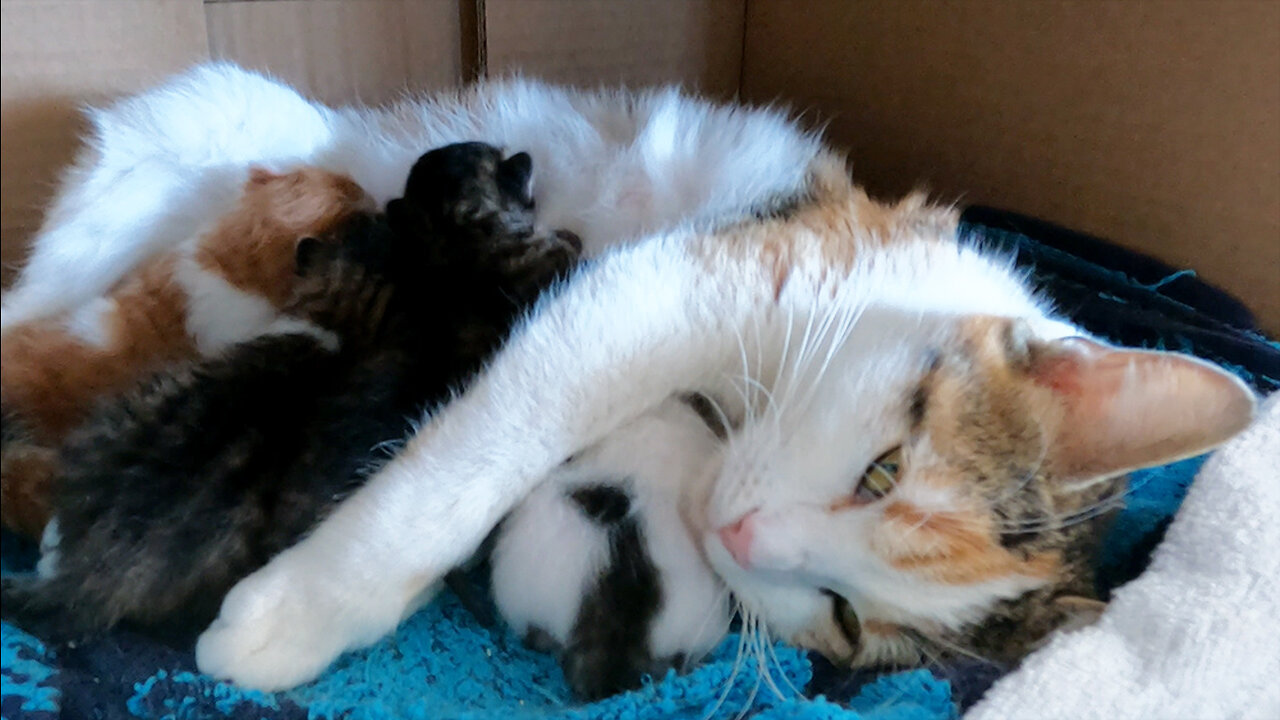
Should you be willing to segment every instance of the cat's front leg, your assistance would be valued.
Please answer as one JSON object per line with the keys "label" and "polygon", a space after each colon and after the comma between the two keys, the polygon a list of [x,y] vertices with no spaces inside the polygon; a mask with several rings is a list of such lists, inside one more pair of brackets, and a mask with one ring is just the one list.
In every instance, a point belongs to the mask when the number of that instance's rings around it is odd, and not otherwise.
{"label": "cat's front leg", "polygon": [[604,258],[586,269],[521,328],[471,389],[432,418],[396,458],[324,521],[309,537],[239,584],[226,598],[219,617],[197,643],[197,660],[202,670],[255,688],[283,688],[311,679],[342,651],[370,643],[394,628],[426,590],[472,553],[501,516],[526,496],[539,480],[570,455],[680,390],[712,387],[738,359],[740,331],[755,313],[775,300],[765,270],[749,263],[708,272],[708,258],[689,252],[696,239],[659,237]]}

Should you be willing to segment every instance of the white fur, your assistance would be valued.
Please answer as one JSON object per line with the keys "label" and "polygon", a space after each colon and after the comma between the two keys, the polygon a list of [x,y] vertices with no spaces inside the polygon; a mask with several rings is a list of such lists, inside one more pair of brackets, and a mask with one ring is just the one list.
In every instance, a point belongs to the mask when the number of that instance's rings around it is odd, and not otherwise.
{"label": "white fur", "polygon": [[49,520],[42,533],[39,545],[40,557],[36,567],[36,573],[41,579],[54,578],[57,574],[57,567],[60,560],[60,547],[61,536],[58,518],[55,516]]}
{"label": "white fur", "polygon": [[175,281],[186,293],[188,300],[186,328],[199,353],[206,356],[219,352],[233,344],[260,334],[278,318],[279,312],[266,298],[242,291],[229,283],[225,278],[200,266],[191,252],[181,254],[175,266]]}
{"label": "white fur", "polygon": [[495,604],[506,622],[522,635],[535,628],[543,630],[563,645],[570,637],[583,597],[608,561],[608,539],[606,531],[586,517],[564,496],[568,488],[557,482],[547,482],[537,488],[504,522],[492,559],[492,585]]}
{"label": "white fur", "polygon": [[111,342],[110,331],[112,326],[111,317],[117,310],[117,302],[109,297],[98,297],[91,300],[69,312],[63,322],[64,328],[75,338],[87,344],[101,348],[109,346]]}
{"label": "white fur", "polygon": [[251,165],[280,170],[307,163],[350,174],[381,203],[400,194],[412,162],[426,149],[462,140],[484,141],[531,153],[538,176],[536,198],[544,226],[575,230],[591,255],[617,242],[693,220],[705,222],[739,218],[748,207],[793,193],[802,183],[807,159],[819,151],[818,139],[798,132],[781,113],[719,107],[664,89],[644,93],[578,92],[518,79],[484,85],[463,93],[405,101],[387,109],[331,108],[309,101],[286,86],[229,64],[210,64],[196,68],[151,91],[87,113],[92,127],[87,149],[66,178],[18,280],[5,297],[0,322],[4,328],[74,307],[101,293],[144,258],[162,248],[174,246],[230,208]]}
{"label": "white fur", "polygon": [[710,650],[728,629],[728,591],[709,568],[681,514],[682,494],[718,468],[719,443],[701,420],[685,403],[672,399],[622,427],[595,446],[577,455],[572,462],[555,470],[504,522],[494,550],[492,575],[495,601],[504,618],[520,633],[539,627],[560,643],[567,644],[582,600],[609,561],[607,531],[585,517],[568,495],[575,488],[602,482],[622,483],[632,498],[632,511],[640,523],[648,554],[660,578],[662,597],[658,612],[649,628],[649,653],[659,659],[681,654],[694,658]]}

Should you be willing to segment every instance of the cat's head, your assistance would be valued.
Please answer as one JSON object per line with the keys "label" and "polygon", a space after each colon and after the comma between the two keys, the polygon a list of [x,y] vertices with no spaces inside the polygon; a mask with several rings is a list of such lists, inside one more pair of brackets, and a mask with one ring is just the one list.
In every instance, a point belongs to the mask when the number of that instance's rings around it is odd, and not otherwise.
{"label": "cat's head", "polygon": [[415,163],[408,178],[403,196],[388,204],[387,213],[391,224],[402,232],[445,235],[462,230],[480,237],[525,237],[534,232],[533,168],[530,156],[522,152],[506,157],[499,148],[481,142],[464,142],[437,148],[422,155]]}
{"label": "cat's head", "polygon": [[[1077,591],[1087,570],[1088,520],[1116,506],[1124,472],[1199,454],[1225,441],[1249,423],[1255,403],[1252,393],[1234,377],[1202,361],[1178,354],[1117,349],[1075,336],[1072,329],[1029,309],[1026,318],[922,309],[918,287],[903,307],[858,305],[847,313],[786,329],[789,349],[758,373],[764,389],[743,385],[743,394],[761,399],[729,440],[720,477],[690,501],[693,525],[714,568],[749,612],[763,618],[771,632],[847,664],[919,663],[921,637],[934,639],[934,651],[945,648],[999,605],[1032,591],[1061,588]],[[974,283],[966,296],[944,294],[948,305],[962,307],[987,290]],[[748,337],[743,361],[754,354]]]}

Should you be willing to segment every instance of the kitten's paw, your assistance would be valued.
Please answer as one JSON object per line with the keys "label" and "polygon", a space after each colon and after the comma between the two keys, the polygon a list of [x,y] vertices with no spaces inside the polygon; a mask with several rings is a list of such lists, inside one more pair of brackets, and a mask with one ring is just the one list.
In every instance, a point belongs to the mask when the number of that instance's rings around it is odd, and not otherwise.
{"label": "kitten's paw", "polygon": [[577,234],[567,230],[561,229],[554,231],[554,236],[556,243],[560,250],[571,261],[576,261],[582,253],[583,249],[583,245],[580,238]]}
{"label": "kitten's paw", "polygon": [[[286,689],[314,679],[343,651],[362,644],[352,625],[364,608],[350,606],[340,598],[329,597],[306,578],[293,577],[287,553],[236,585],[224,600],[219,616],[199,638],[196,648],[196,662],[202,671],[245,687],[268,691]],[[394,627],[394,620],[384,631]],[[375,639],[382,633],[374,632]]]}

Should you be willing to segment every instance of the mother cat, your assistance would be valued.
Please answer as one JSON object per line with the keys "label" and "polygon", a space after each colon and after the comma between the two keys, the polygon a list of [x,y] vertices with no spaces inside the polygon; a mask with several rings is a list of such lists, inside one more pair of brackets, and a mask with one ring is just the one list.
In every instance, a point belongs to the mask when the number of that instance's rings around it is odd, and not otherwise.
{"label": "mother cat", "polygon": [[1174,354],[1114,350],[1085,339],[1039,304],[1005,263],[954,243],[954,216],[914,198],[892,206],[875,203],[850,182],[842,161],[776,113],[714,107],[675,94],[576,94],[523,81],[484,86],[460,95],[377,111],[323,108],[260,76],[212,65],[93,116],[98,136],[57,202],[16,290],[5,299],[4,325],[56,310],[106,286],[139,258],[173,241],[174,225],[216,210],[202,203],[240,180],[249,165],[305,161],[350,173],[381,201],[391,195],[418,148],[473,138],[528,150],[543,170],[536,193],[543,223],[576,231],[599,259],[526,322],[473,387],[425,423],[399,456],[299,544],[235,587],[197,646],[201,669],[260,689],[285,687],[312,678],[343,650],[369,643],[391,630],[556,464],[678,392],[699,390],[718,398],[736,425],[718,472],[690,490],[685,514],[711,563],[747,609],[777,635],[852,661],[901,657],[912,636],[958,634],[1012,598],[1075,585],[1081,561],[1062,531],[1099,511],[1121,472],[1198,453],[1221,442],[1248,423],[1254,399],[1231,375]]}

